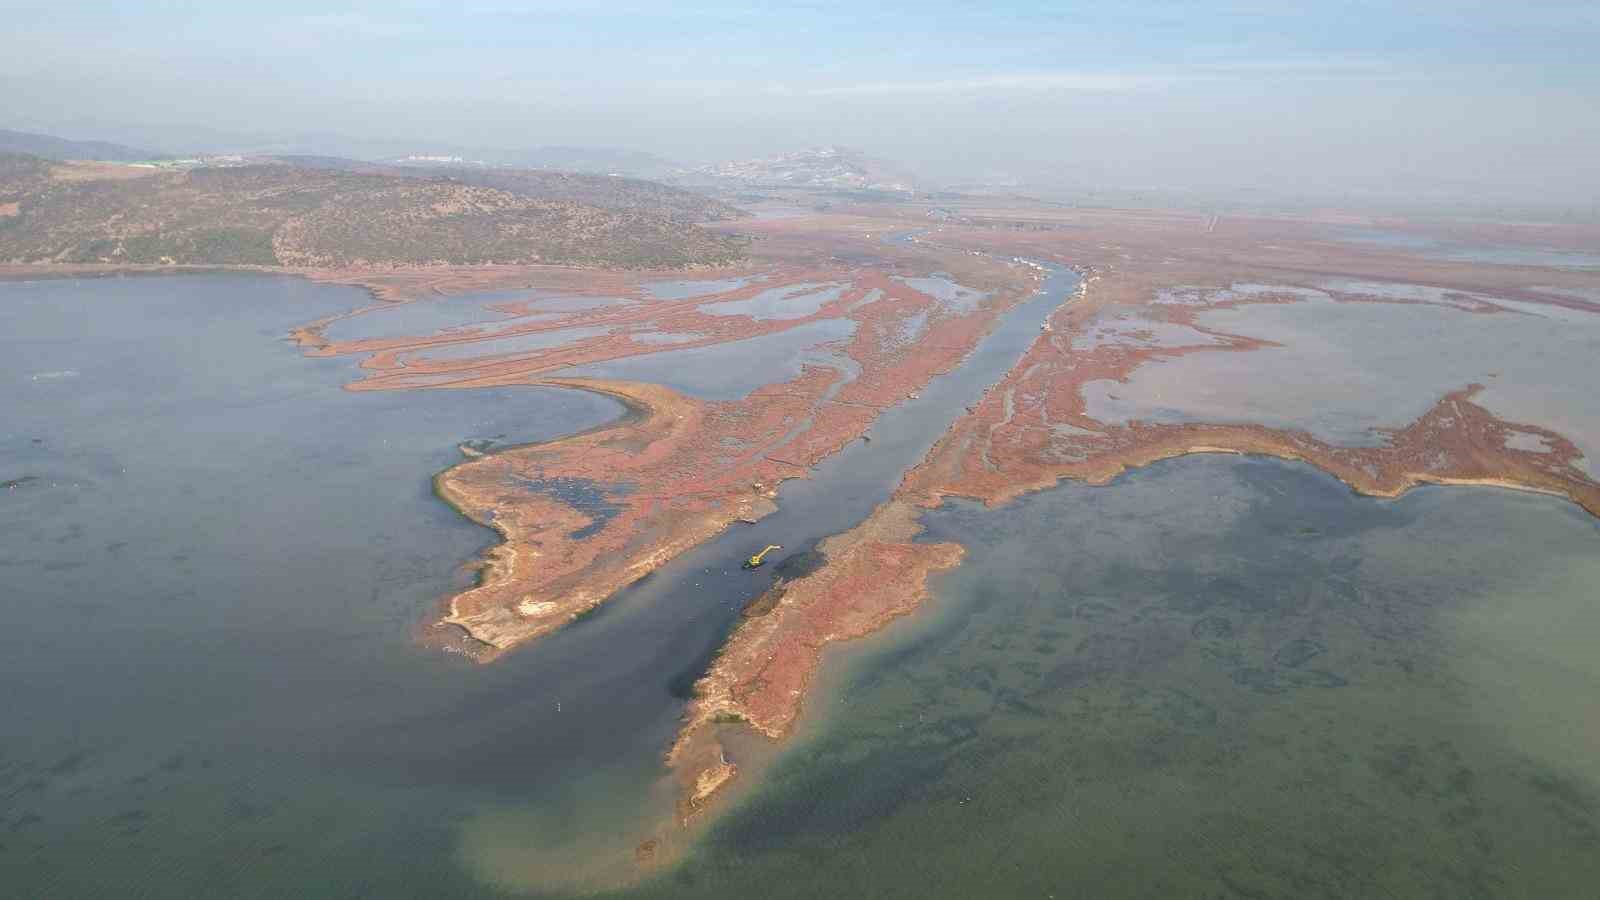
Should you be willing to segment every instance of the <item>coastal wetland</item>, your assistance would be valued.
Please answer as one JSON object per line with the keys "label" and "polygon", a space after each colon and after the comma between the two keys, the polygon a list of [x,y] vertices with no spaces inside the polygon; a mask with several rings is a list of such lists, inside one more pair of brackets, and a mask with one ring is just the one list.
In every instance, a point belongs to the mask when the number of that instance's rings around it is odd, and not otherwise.
{"label": "coastal wetland", "polygon": [[[1035,299],[1014,308],[956,371],[880,417],[870,434],[779,491],[779,511],[689,552],[538,645],[483,666],[415,639],[439,599],[471,582],[466,565],[494,538],[434,498],[429,479],[462,453],[560,437],[622,416],[618,402],[587,392],[526,387],[362,393],[341,390],[358,373],[350,358],[306,358],[285,337],[294,326],[368,303],[361,291],[277,277],[203,276],[0,283],[0,536],[0,679],[13,688],[0,735],[0,880],[32,896],[561,895],[598,890],[626,896],[1072,896],[1092,884],[1096,895],[1575,897],[1600,880],[1600,669],[1591,650],[1600,634],[1600,526],[1567,500],[1490,488],[1421,488],[1392,501],[1362,497],[1310,466],[1248,457],[1189,457],[1152,464],[1098,488],[1069,482],[992,509],[954,498],[924,515],[925,540],[960,542],[968,552],[919,614],[873,637],[836,650],[801,731],[729,800],[725,814],[664,843],[660,866],[639,866],[638,847],[673,824],[676,792],[661,762],[693,684],[750,598],[810,560],[816,542],[863,519],[959,413],[1014,363],[1077,280],[1061,271]],[[1339,320],[1313,303],[1213,313],[1208,325],[1278,339]],[[818,340],[735,358],[767,382],[783,379]],[[615,502],[608,486],[555,480],[525,489],[570,498],[602,518]],[[1336,432],[1392,423],[1421,399],[1405,396],[1377,419],[1284,420]],[[1157,363],[1118,393],[1144,417],[1160,414],[1140,377],[1221,353]],[[729,344],[636,357],[694,373]],[[785,545],[770,572],[739,571],[741,556],[766,542]],[[1421,317],[1466,314],[1385,306],[1396,341]],[[417,306],[383,310],[430,329],[457,325]],[[686,283],[660,287],[663,298],[718,293]],[[1448,360],[1479,353],[1469,337]]]}

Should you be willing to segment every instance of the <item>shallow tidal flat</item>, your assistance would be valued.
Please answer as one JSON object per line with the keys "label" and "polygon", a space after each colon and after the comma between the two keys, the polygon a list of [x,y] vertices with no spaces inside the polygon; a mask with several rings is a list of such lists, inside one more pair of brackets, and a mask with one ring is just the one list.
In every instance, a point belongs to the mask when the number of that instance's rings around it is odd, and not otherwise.
{"label": "shallow tidal flat", "polygon": [[[1322,441],[1343,445],[1374,445],[1386,440],[1381,430],[1402,428],[1424,415],[1442,396],[1475,383],[1485,387],[1473,400],[1503,420],[1546,427],[1574,441],[1585,456],[1580,465],[1593,477],[1600,454],[1600,393],[1593,389],[1593,362],[1600,357],[1600,313],[1400,283],[1331,279],[1312,287],[1240,284],[1223,291],[1168,290],[1153,306],[1284,296],[1294,302],[1252,303],[1206,310],[1195,321],[1209,332],[1243,337],[1262,344],[1244,353],[1204,352],[1216,340],[1206,333],[1179,334],[1148,342],[1155,347],[1201,348],[1141,365],[1126,381],[1094,380],[1084,386],[1087,415],[1102,423],[1244,423],[1306,431]],[[1153,326],[1136,319],[1129,329]]]}
{"label": "shallow tidal flat", "polygon": [[[607,282],[605,297],[486,295],[478,298],[418,299],[319,320],[296,331],[296,340],[314,357],[360,356],[366,376],[349,387],[358,392],[418,388],[544,385],[580,389],[616,397],[629,405],[630,417],[612,427],[534,446],[501,448],[486,458],[478,445],[464,448],[470,459],[435,479],[439,495],[469,518],[500,531],[506,542],[488,553],[478,585],[453,597],[442,620],[463,632],[484,659],[557,630],[630,585],[736,523],[750,524],[772,514],[779,483],[807,476],[811,468],[865,435],[880,414],[924,390],[934,376],[959,368],[983,338],[1038,285],[1038,270],[1002,260],[978,264],[986,290],[968,288],[945,276],[922,278],[926,291],[871,267],[773,268],[751,278],[666,282]],[[395,322],[417,322],[418,334],[395,336]],[[442,324],[446,310],[465,314],[461,325]],[[574,501],[568,487],[605,502]],[[939,260],[917,257],[917,268],[932,268]]]}
{"label": "shallow tidal flat", "polygon": [[[1423,487],[1391,501],[1360,496],[1311,466],[1249,457],[1194,456],[1146,465],[1096,488],[1072,481],[1033,493],[1034,477],[1123,452],[1123,440],[1225,416],[1242,393],[1208,408],[1147,401],[1145,375],[1165,367],[1259,360],[1280,379],[1268,340],[1296,348],[1323,394],[1306,410],[1265,384],[1248,415],[1328,441],[1379,445],[1471,367],[1451,367],[1503,348],[1474,343],[1345,395],[1319,381],[1406,358],[1404,340],[1453,346],[1430,326],[1411,334],[1387,319],[1523,328],[1475,401],[1530,429],[1506,436],[1505,447],[1543,458],[1591,421],[1578,389],[1502,396],[1505,385],[1536,387],[1543,338],[1573,342],[1553,355],[1573,377],[1591,313],[1563,308],[1559,336],[1527,311],[1328,301],[1246,303],[1171,322],[1112,312],[1077,328],[1064,272],[1000,317],[961,365],[902,403],[883,402],[868,434],[778,489],[778,511],[713,536],[537,644],[483,667],[413,642],[416,620],[468,580],[459,568],[494,539],[432,497],[427,478],[469,454],[601,427],[622,411],[601,395],[528,386],[550,348],[532,345],[496,389],[346,392],[358,356],[306,359],[282,337],[291,325],[326,315],[325,339],[417,353],[417,333],[440,349],[590,326],[709,339],[729,319],[750,336],[701,347],[603,348],[601,364],[676,383],[685,404],[777,403],[672,371],[736,347],[768,382],[819,369],[844,391],[874,372],[851,355],[851,340],[884,354],[915,346],[937,316],[923,300],[833,337],[804,331],[894,297],[896,280],[831,297],[744,280],[674,284],[621,299],[512,295],[393,305],[338,320],[361,295],[285,279],[209,278],[10,285],[0,448],[1,577],[11,597],[0,671],[23,699],[0,735],[0,882],[41,895],[563,896],[601,886],[625,896],[1586,896],[1600,877],[1600,757],[1596,521],[1563,499],[1482,487]],[[935,576],[924,608],[865,640],[832,645],[788,743],[748,734],[725,745],[743,773],[715,810],[680,828],[682,786],[662,763],[694,686],[747,602],[779,579],[816,571],[818,539],[863,522],[955,417],[959,421],[910,484],[922,542],[965,548],[962,564]],[[576,541],[606,529],[631,494],[599,482],[546,473],[514,490],[573,511],[555,524]],[[1131,377],[1108,388],[1137,429],[1083,416],[1081,385],[1118,370]],[[801,306],[793,319],[705,313],[730,291]],[[1331,306],[1377,317],[1391,337],[1316,316]],[[990,509],[950,495],[993,484],[1020,498]],[[767,541],[786,545],[765,571],[741,572],[738,560]],[[958,306],[974,296],[927,284],[918,294]],[[575,312],[618,317],[614,322],[534,318]],[[466,354],[441,358],[440,372],[470,371]],[[1218,385],[1202,365],[1181,387]]]}
{"label": "shallow tidal flat", "polygon": [[1600,609],[1592,589],[1600,573],[1600,524],[1565,500],[1489,488],[1424,487],[1395,500],[1364,498],[1306,464],[1202,455],[1158,463],[1098,488],[1070,482],[993,510],[955,499],[925,516],[926,541],[954,541],[968,548],[963,565],[938,578],[925,612],[839,654],[810,726],[681,870],[641,887],[636,896],[931,896],[1588,897],[1600,871],[1600,662]]}
{"label": "shallow tidal flat", "polygon": [[[1089,303],[1062,308],[1043,336],[861,527],[824,544],[829,563],[786,588],[737,630],[700,689],[695,714],[676,748],[701,760],[700,794],[716,788],[718,741],[732,741],[735,764],[750,732],[783,737],[791,730],[777,706],[793,710],[795,693],[831,706],[799,726],[802,742],[756,791],[761,798],[788,784],[792,805],[759,813],[734,812],[732,821],[758,816],[783,836],[773,839],[730,823],[726,847],[773,849],[772,859],[804,859],[833,822],[894,832],[884,844],[953,860],[919,869],[906,858],[878,857],[851,835],[841,856],[860,863],[833,886],[877,895],[1070,894],[1092,883],[1092,895],[1427,896],[1451,878],[1451,896],[1499,895],[1492,887],[1542,850],[1509,831],[1502,838],[1516,844],[1492,875],[1445,864],[1409,881],[1384,871],[1361,883],[1349,875],[1388,841],[1384,829],[1418,828],[1414,854],[1425,862],[1433,822],[1409,810],[1375,828],[1359,819],[1366,787],[1346,801],[1346,815],[1300,846],[1308,857],[1327,855],[1336,865],[1319,872],[1300,860],[1257,862],[1244,824],[1268,819],[1227,807],[1234,786],[1214,790],[1208,835],[1196,851],[1239,859],[1247,878],[1224,868],[1171,874],[1148,843],[1097,869],[1102,843],[1079,832],[1160,833],[1163,804],[1177,804],[1198,776],[1167,769],[1173,791],[1121,819],[1034,821],[1035,835],[995,823],[1008,809],[1042,804],[1057,813],[1074,791],[1037,768],[1052,764],[1075,772],[1081,786],[1116,768],[1120,754],[1136,760],[1166,752],[1145,745],[1140,720],[1195,698],[1199,672],[1185,669],[1167,691],[1188,692],[1144,710],[1144,684],[1117,683],[1119,697],[1095,698],[1104,674],[1159,664],[1169,674],[1190,638],[1228,639],[1204,650],[1245,698],[1349,687],[1355,679],[1311,662],[1330,653],[1335,601],[1386,597],[1361,612],[1363,627],[1394,639],[1416,637],[1415,592],[1447,613],[1452,592],[1483,590],[1460,624],[1538,608],[1518,625],[1524,639],[1517,647],[1471,647],[1471,635],[1443,654],[1477,662],[1517,658],[1520,671],[1478,677],[1469,686],[1450,673],[1427,672],[1427,686],[1473,708],[1515,704],[1506,694],[1543,690],[1548,669],[1573,669],[1576,677],[1559,690],[1568,697],[1587,697],[1597,687],[1588,661],[1599,614],[1584,586],[1595,570],[1595,520],[1561,499],[1515,497],[1495,484],[1570,497],[1590,512],[1600,510],[1600,491],[1580,467],[1581,447],[1551,428],[1558,423],[1581,437],[1596,419],[1582,390],[1584,362],[1592,357],[1596,315],[1573,307],[1397,283],[1340,282],[1335,289],[1296,283],[1162,290],[1144,304]],[[979,699],[1008,712],[1042,715],[1006,673],[1049,674],[1048,688],[1103,704],[1097,725],[1118,732],[1119,741],[1060,753],[1041,748],[1026,779],[1007,780],[1014,719],[973,713],[971,683],[909,709],[875,690],[916,664],[914,645],[895,637],[950,623],[944,612],[967,601],[936,590],[935,611],[867,643],[876,649],[834,645],[819,688],[779,677],[779,661],[870,630],[854,626],[878,612],[880,620],[914,609],[922,595],[911,568],[999,602],[1006,590],[1074,608],[1059,615],[1106,622],[1086,635],[1074,630],[1070,653],[1055,642],[1069,633],[1026,618],[1001,627],[1013,638],[993,640],[968,675]],[[1483,528],[1463,538],[1450,526],[1393,514],[1450,492],[1418,484],[1475,485],[1453,489],[1525,510],[1544,509],[1581,527],[1549,564],[1564,597],[1555,607],[1522,596],[1535,581],[1462,581],[1450,572],[1460,548],[1495,542],[1507,526],[1475,513],[1458,520],[1458,529]],[[961,745],[963,768],[998,759],[986,778],[1005,787],[980,821],[928,811],[938,839],[901,812],[923,769],[944,773],[911,749]],[[1598,783],[1586,761],[1600,735],[1594,703],[1562,722],[1563,705],[1531,734],[1562,734],[1557,773],[1527,776],[1588,816],[1565,837],[1568,848],[1590,846]],[[1349,554],[1303,571],[1281,566],[1293,549],[1279,542],[1221,548],[1204,527],[1231,527],[1244,534],[1318,542],[1369,521],[1370,582],[1359,590],[1336,584],[1328,603],[1312,602],[1326,575],[1348,579]],[[1289,771],[1274,789],[1289,794],[1310,761],[1273,731],[1235,733],[1205,752],[1234,759],[1260,757]],[[1148,629],[1158,607],[1139,591],[1211,594],[1171,604],[1197,612],[1242,603],[1243,612],[1267,612],[1275,602],[1310,617],[1243,625],[1225,616]],[[1088,503],[1094,514],[1031,516],[1044,492],[1086,501],[1095,496],[1083,484],[1055,487],[1059,478],[1088,480],[1115,498]],[[1098,518],[1135,487],[1155,478],[1179,505],[1126,506],[1115,528]],[[1299,473],[1299,478],[1261,476],[1278,505],[1276,521],[1257,527],[1254,511],[1274,511],[1235,490],[1237,474]],[[1053,859],[1083,853],[1058,880],[985,885],[997,872],[1051,871]],[[1391,704],[1394,713],[1372,728],[1385,737],[1436,700],[1423,692]],[[855,675],[831,675],[841,656],[882,660],[862,696],[852,694]],[[1583,880],[1518,883],[1528,896],[1582,896]],[[1238,452],[1304,460],[1325,471],[1301,464],[1192,458],[1187,453]],[[941,506],[914,543],[899,523],[916,506]],[[1167,571],[1129,582],[1141,546],[1160,554]],[[983,647],[964,622],[941,634],[949,645]],[[1009,570],[1050,571],[1045,592],[1018,580]],[[972,834],[997,835],[992,852],[969,859]],[[1032,636],[1054,660],[1052,672],[1027,657]],[[1575,641],[1548,640],[1548,630],[1575,624],[1585,637]],[[1404,770],[1424,743],[1397,745],[1395,766]],[[1421,671],[1411,658],[1368,658],[1399,667],[1405,679]],[[946,798],[965,808],[978,798],[971,781]],[[834,743],[880,726],[867,749]],[[973,557],[953,569],[950,551],[1006,560],[998,566]],[[1219,705],[1204,699],[1192,714],[1215,722]],[[1418,686],[1390,679],[1373,689],[1387,695]],[[863,758],[883,757],[858,779],[848,773]],[[1415,527],[1414,537],[1387,542],[1387,532]],[[1300,511],[1308,522],[1283,524],[1283,510]],[[1504,810],[1521,809],[1525,799],[1503,794]],[[1465,863],[1483,846],[1453,851]],[[1152,390],[1144,379],[1153,370],[1165,378]],[[1403,860],[1398,867],[1414,874],[1425,864]],[[1457,817],[1482,812],[1476,798]],[[962,497],[998,505],[986,512]],[[1322,797],[1302,795],[1296,802],[1315,805]],[[774,884],[799,875],[769,873]]]}

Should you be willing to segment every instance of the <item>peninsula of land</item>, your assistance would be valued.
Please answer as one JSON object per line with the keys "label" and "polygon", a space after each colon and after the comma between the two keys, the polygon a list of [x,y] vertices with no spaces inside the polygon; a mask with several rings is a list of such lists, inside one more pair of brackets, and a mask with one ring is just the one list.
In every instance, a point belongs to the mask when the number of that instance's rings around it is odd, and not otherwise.
{"label": "peninsula of land", "polygon": [[[1191,384],[1212,409],[1226,409],[1242,422],[1148,420],[1129,410],[1119,393],[1147,368],[1189,358],[1196,363],[1270,351],[1294,352],[1315,339],[1294,331],[1268,337],[1225,331],[1208,323],[1220,315],[1250,323],[1249,309],[1304,304],[1333,309],[1410,308],[1448,324],[1495,319],[1515,323],[1576,312],[1600,322],[1600,305],[1581,292],[1593,275],[1539,273],[1576,285],[1569,291],[1526,286],[1531,274],[1285,241],[1269,246],[1255,232],[1218,239],[1183,234],[1181,215],[1152,228],[1152,215],[1087,215],[1103,224],[1097,235],[1034,228],[1023,240],[997,227],[951,227],[927,238],[949,245],[1022,252],[1059,262],[1092,261],[1082,296],[1058,309],[1032,347],[905,477],[893,496],[858,526],[823,543],[824,565],[778,585],[751,606],[696,689],[669,760],[679,773],[684,819],[706,808],[739,772],[722,736],[743,729],[775,741],[792,734],[828,645],[875,631],[924,602],[932,575],[959,564],[963,547],[921,540],[920,512],[955,496],[997,505],[1068,478],[1103,485],[1129,469],[1192,452],[1258,454],[1311,463],[1369,497],[1393,497],[1422,484],[1493,486],[1560,495],[1600,517],[1600,483],[1585,465],[1585,450],[1554,428],[1509,417],[1481,404],[1485,384],[1475,380],[1446,391],[1410,423],[1371,429],[1369,438],[1352,444],[1323,437],[1312,429],[1252,423],[1261,413],[1212,398],[1207,381]],[[1416,390],[1409,385],[1378,385],[1363,403],[1381,409],[1388,394]],[[1184,409],[1185,397],[1162,395],[1162,404]],[[1316,252],[1321,268],[1294,268]],[[1428,352],[1402,345],[1399,356]],[[1600,433],[1590,412],[1586,434]],[[1500,380],[1501,372],[1484,371],[1484,381]]]}

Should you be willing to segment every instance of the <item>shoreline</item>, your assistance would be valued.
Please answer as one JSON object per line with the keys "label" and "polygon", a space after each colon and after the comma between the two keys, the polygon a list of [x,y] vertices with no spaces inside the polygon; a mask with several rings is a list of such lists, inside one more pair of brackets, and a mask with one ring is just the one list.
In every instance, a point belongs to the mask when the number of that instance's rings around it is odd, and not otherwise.
{"label": "shoreline", "polygon": [[[1101,303],[1063,304],[1021,360],[909,470],[894,494],[858,526],[827,539],[828,561],[818,570],[787,584],[759,620],[742,619],[698,683],[666,762],[679,774],[681,819],[686,821],[712,806],[738,773],[737,760],[728,761],[723,745],[730,729],[756,734],[775,744],[786,739],[804,714],[806,699],[828,645],[868,635],[917,610],[928,597],[928,578],[959,563],[965,547],[919,543],[922,510],[939,507],[947,496],[975,500],[993,508],[1068,480],[1106,486],[1122,474],[1167,459],[1210,453],[1262,456],[1309,464],[1366,497],[1395,498],[1423,485],[1498,487],[1559,497],[1600,519],[1600,486],[1572,465],[1582,455],[1571,441],[1550,429],[1503,421],[1471,400],[1483,387],[1475,383],[1442,396],[1428,412],[1403,428],[1383,430],[1392,443],[1378,447],[1343,447],[1318,440],[1307,433],[1255,425],[1105,425],[1087,417],[1080,390],[1085,382],[1109,374],[1092,356],[1107,355],[1117,382],[1147,360],[1203,350],[1248,353],[1267,342],[1199,329],[1221,342],[1203,347],[1152,347],[1131,353],[1110,344],[1081,351],[1060,336],[1083,332],[1096,319]],[[1069,443],[1082,454],[1076,462],[1057,457],[1058,439],[1024,445],[1017,404],[1022,379],[1045,371],[1054,361],[1068,377],[1043,380],[1030,392],[1041,409],[1054,391],[1071,391],[1065,422],[1082,434]],[[871,554],[894,555],[915,570],[888,581],[864,585],[850,575]],[[1534,434],[1549,448],[1544,453],[1508,447],[1513,433]],[[1024,451],[1007,456],[990,453],[1009,428]],[[1098,271],[1082,280],[1077,298],[1085,299]],[[1192,309],[1175,317],[1193,321]],[[1046,421],[1062,422],[1059,411]]]}
{"label": "shoreline", "polygon": [[498,279],[515,280],[555,274],[602,276],[621,273],[629,277],[669,276],[749,270],[755,262],[747,258],[727,263],[686,266],[677,268],[645,267],[631,269],[553,264],[398,264],[390,266],[309,267],[227,264],[4,263],[0,263],[0,282],[83,278],[150,277],[202,274],[254,274],[299,277],[320,283],[341,284],[365,289],[373,300],[388,303],[496,289],[515,289],[519,286],[493,284]]}
{"label": "shoreline", "polygon": [[[774,587],[751,604],[771,607],[758,615],[742,618],[701,679],[665,760],[679,774],[681,825],[713,806],[741,771],[737,761],[729,761],[723,743],[730,728],[752,733],[776,745],[792,738],[807,714],[806,702],[830,647],[876,634],[900,619],[917,613],[931,596],[930,578],[962,564],[967,548],[954,543],[922,544],[921,512],[941,506],[946,497],[972,500],[997,509],[1029,494],[1050,490],[1069,480],[1097,487],[1108,486],[1123,476],[1163,461],[1207,454],[1250,456],[1305,464],[1345,484],[1354,493],[1370,499],[1396,499],[1424,486],[1497,488],[1562,499],[1600,520],[1600,497],[1583,499],[1569,492],[1498,477],[1457,477],[1418,475],[1396,488],[1372,488],[1352,483],[1310,457],[1267,450],[1197,446],[1123,465],[1105,477],[1061,475],[1044,484],[1022,486],[1002,497],[980,497],[944,490],[920,497],[897,495],[879,506],[862,525],[826,539],[821,547],[828,557],[820,571]],[[785,614],[797,621],[810,618],[821,608],[839,604],[849,595],[847,615],[857,623],[803,636],[781,633]],[[867,586],[847,570],[875,553],[879,561],[913,567],[908,576]],[[929,549],[919,556],[913,548]]]}
{"label": "shoreline", "polygon": [[[1034,478],[1007,484],[949,484],[930,490],[930,497],[961,496],[995,508],[1026,494],[1048,489],[1064,479],[1105,486],[1123,473],[1167,459],[1207,453],[1261,456],[1306,463],[1332,476],[1360,495],[1380,499],[1395,499],[1422,485],[1487,486],[1560,497],[1600,519],[1600,486],[1573,465],[1582,456],[1576,445],[1559,433],[1538,426],[1503,421],[1471,400],[1484,386],[1472,384],[1444,395],[1423,415],[1405,428],[1382,430],[1396,444],[1376,447],[1350,447],[1324,442],[1304,432],[1253,425],[1143,425],[1127,445],[1072,465],[1038,466]],[[1518,450],[1505,445],[1510,433],[1534,434],[1548,443],[1549,451]],[[1407,464],[1425,447],[1435,450],[1434,469]]]}
{"label": "shoreline", "polygon": [[[655,550],[628,560],[602,562],[592,543],[599,535],[575,542],[589,545],[580,565],[566,565],[556,583],[526,573],[541,556],[550,521],[575,533],[593,525],[567,505],[521,498],[511,503],[481,487],[485,480],[494,484],[520,467],[521,456],[548,450],[564,454],[570,446],[583,455],[616,441],[627,443],[679,439],[686,429],[677,424],[687,418],[696,423],[703,417],[690,399],[654,384],[583,379],[540,379],[528,385],[582,390],[611,397],[624,404],[625,412],[615,420],[552,440],[498,448],[463,460],[434,476],[435,493],[462,516],[495,531],[501,539],[479,555],[479,584],[450,596],[436,625],[450,624],[487,649],[476,658],[485,663],[515,646],[553,632],[586,613],[690,547],[703,543],[735,522],[759,519],[776,507],[759,502],[775,493],[756,491],[745,497],[731,496],[732,502],[689,521],[679,521],[675,534],[662,538]],[[798,473],[786,473],[784,477],[803,477]],[[530,505],[540,514],[530,517]]]}
{"label": "shoreline", "polygon": [[630,412],[607,424],[542,443],[463,452],[467,458],[434,477],[434,492],[459,513],[496,531],[500,540],[479,556],[477,584],[448,598],[435,625],[452,624],[483,649],[474,657],[486,663],[512,648],[560,629],[672,560],[720,535],[737,522],[754,523],[776,511],[779,485],[791,479],[811,477],[814,466],[866,435],[882,412],[917,394],[934,378],[957,370],[1006,315],[1036,294],[1040,283],[1030,274],[1027,291],[1002,289],[982,310],[939,318],[929,329],[941,349],[936,353],[886,352],[876,343],[894,317],[934,306],[932,297],[904,287],[855,318],[863,324],[844,349],[862,370],[805,362],[797,377],[759,387],[738,401],[701,401],[657,384],[586,378],[529,377],[462,380],[429,389],[457,388],[481,381],[586,390],[618,398]]}

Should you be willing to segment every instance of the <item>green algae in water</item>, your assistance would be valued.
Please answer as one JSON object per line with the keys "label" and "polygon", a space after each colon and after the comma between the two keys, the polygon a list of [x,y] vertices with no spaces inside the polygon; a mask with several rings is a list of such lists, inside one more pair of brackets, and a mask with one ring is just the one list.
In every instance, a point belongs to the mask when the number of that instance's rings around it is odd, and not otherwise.
{"label": "green algae in water", "polygon": [[642,896],[1225,897],[1594,897],[1600,878],[1600,640],[1600,527],[1570,503],[1493,489],[1428,488],[1391,502],[1362,498],[1306,466],[1259,460],[1191,458],[1156,465],[1102,489],[1070,484],[997,510],[953,503],[927,516],[930,540],[959,540],[971,550],[962,566],[940,581],[929,610],[851,654],[812,731],[682,867],[638,888]]}

